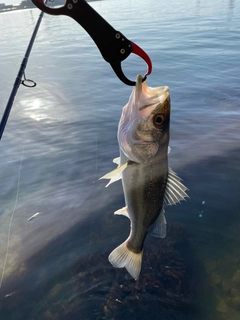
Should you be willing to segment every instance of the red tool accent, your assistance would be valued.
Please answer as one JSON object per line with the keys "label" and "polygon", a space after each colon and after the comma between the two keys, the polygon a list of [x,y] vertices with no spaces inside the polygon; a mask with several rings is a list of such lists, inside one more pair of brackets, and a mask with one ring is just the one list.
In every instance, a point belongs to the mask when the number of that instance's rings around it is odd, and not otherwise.
{"label": "red tool accent", "polygon": [[148,70],[146,74],[146,76],[151,74],[152,70],[152,63],[150,58],[147,54],[146,52],[133,42],[131,40],[132,48],[133,48],[132,53],[133,53],[139,56],[146,62],[148,66]]}

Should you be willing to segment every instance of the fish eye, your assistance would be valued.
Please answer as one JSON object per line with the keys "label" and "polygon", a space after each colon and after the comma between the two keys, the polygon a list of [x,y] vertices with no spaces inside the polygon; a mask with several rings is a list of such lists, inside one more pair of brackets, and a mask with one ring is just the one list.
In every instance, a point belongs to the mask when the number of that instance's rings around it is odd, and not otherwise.
{"label": "fish eye", "polygon": [[165,120],[165,118],[163,114],[157,114],[153,117],[153,121],[154,125],[159,126],[163,125],[163,124]]}

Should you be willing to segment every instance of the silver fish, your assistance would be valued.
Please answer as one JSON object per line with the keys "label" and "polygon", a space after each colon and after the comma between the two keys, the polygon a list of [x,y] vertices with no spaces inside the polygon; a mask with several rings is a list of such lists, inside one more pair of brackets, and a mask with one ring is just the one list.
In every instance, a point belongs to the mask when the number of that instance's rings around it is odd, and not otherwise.
{"label": "silver fish", "polygon": [[36,217],[41,213],[39,212],[36,213],[29,218],[28,217],[28,221],[30,221]]}
{"label": "silver fish", "polygon": [[142,262],[143,246],[146,235],[149,230],[154,237],[166,237],[166,221],[164,213],[164,206],[175,204],[185,199],[187,188],[180,182],[180,178],[168,167],[169,137],[170,115],[170,100],[169,87],[163,86],[154,88],[148,87],[146,81],[142,83],[142,76],[138,76],[129,101],[123,109],[118,128],[118,139],[120,150],[120,157],[113,160],[119,167],[100,179],[111,179],[107,186],[111,183],[122,178],[122,182],[126,206],[114,213],[125,215],[130,219],[131,225],[131,230],[128,239],[109,254],[109,260],[114,267],[121,268],[125,267],[131,276],[137,280],[139,276]]}

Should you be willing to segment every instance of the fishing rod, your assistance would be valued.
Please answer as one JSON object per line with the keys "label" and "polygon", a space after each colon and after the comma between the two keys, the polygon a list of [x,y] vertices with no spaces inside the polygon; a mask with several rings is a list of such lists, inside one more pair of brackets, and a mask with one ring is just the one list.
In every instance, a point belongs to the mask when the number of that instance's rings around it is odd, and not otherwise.
{"label": "fishing rod", "polygon": [[[14,83],[13,88],[11,93],[2,118],[0,125],[0,141],[1,139],[7,122],[14,100],[17,92],[20,85],[21,84],[28,87],[35,87],[36,83],[32,80],[28,79],[26,79],[25,74],[25,69],[27,65],[28,59],[31,52],[32,48],[34,42],[40,25],[44,14],[43,10],[40,14],[37,22],[33,32],[29,43],[24,57],[21,64],[20,68]],[[23,80],[21,79],[24,78]]]}

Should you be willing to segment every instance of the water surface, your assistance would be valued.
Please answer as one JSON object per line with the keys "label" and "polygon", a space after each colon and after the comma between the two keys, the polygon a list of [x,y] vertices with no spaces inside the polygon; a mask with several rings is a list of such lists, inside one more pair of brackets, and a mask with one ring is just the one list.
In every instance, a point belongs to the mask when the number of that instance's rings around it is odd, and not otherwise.
{"label": "water surface", "polygon": [[[123,0],[117,6],[114,0],[90,2],[94,8],[117,29],[148,52],[153,62],[153,74],[147,79],[150,86],[166,85],[170,87],[172,105],[170,153],[169,160],[171,168],[177,172],[189,189],[190,199],[180,205],[167,208],[168,236],[163,240],[146,239],[141,278],[136,284],[125,271],[112,268],[107,259],[109,253],[128,236],[129,222],[123,217],[114,217],[113,212],[124,205],[121,183],[117,182],[106,189],[104,181],[97,181],[100,177],[114,168],[112,159],[118,156],[116,133],[122,108],[128,100],[132,89],[120,82],[85,31],[74,21],[67,17],[44,15],[26,70],[26,77],[37,82],[37,87],[30,89],[20,86],[1,142],[0,185],[0,275],[3,274],[0,292],[0,320],[65,319],[155,319],[160,316],[164,319],[237,319],[240,302],[239,218],[240,162],[239,133],[240,107],[239,73],[240,31],[239,17],[240,7],[238,1],[175,1],[147,1]],[[1,101],[0,108],[3,113],[22,59],[39,15],[38,9],[0,14],[1,35],[0,70],[1,80],[0,93]],[[146,65],[138,58],[132,55],[122,64],[128,78],[134,79],[138,73],[145,73]],[[38,216],[28,223],[28,218],[38,212]]]}

